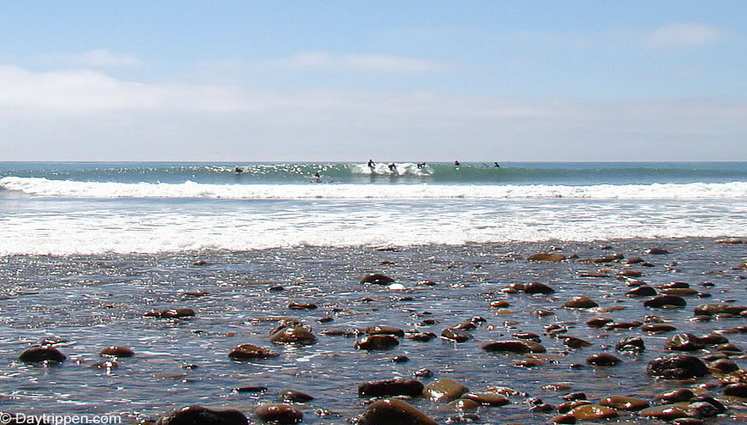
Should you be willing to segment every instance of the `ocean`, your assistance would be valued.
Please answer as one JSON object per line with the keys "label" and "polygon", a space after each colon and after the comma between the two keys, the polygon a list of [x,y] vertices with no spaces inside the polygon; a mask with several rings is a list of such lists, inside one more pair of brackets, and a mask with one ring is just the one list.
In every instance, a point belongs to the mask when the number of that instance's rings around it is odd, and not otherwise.
{"label": "ocean", "polygon": [[0,255],[33,254],[161,253],[194,250],[244,250],[304,246],[402,246],[548,240],[585,241],[627,238],[744,236],[747,225],[747,162],[661,163],[503,163],[499,169],[491,163],[434,163],[419,167],[413,162],[398,162],[396,173],[380,162],[372,171],[365,162],[357,163],[46,163],[0,162]]}

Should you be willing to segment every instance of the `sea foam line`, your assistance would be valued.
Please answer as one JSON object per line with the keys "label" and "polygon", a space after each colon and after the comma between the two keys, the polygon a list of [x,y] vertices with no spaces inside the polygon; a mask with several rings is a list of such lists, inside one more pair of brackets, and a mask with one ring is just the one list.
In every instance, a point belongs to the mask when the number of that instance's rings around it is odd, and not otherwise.
{"label": "sea foam line", "polygon": [[35,196],[73,198],[161,198],[259,200],[347,199],[354,200],[377,199],[544,199],[550,198],[643,200],[648,199],[747,199],[747,182],[671,184],[667,183],[612,185],[606,184],[581,186],[561,185],[444,185],[422,184],[295,184],[279,185],[255,184],[237,185],[204,184],[189,181],[184,183],[145,183],[89,182],[18,177],[0,178],[0,189]]}

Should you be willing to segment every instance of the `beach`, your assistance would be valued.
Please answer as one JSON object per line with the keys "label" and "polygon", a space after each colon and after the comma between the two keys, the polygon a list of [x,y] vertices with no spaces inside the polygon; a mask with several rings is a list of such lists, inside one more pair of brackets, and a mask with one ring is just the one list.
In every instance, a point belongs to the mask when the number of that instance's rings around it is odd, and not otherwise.
{"label": "beach", "polygon": [[[3,411],[23,414],[116,415],[125,423],[177,421],[167,415],[191,405],[240,411],[252,424],[264,418],[313,424],[362,423],[463,423],[539,423],[599,420],[632,423],[662,419],[736,423],[745,421],[747,285],[747,200],[743,165],[669,166],[664,173],[635,165],[592,171],[567,166],[558,178],[557,164],[522,174],[544,173],[539,182],[493,180],[497,174],[437,183],[433,175],[375,179],[363,174],[321,184],[297,182],[315,168],[306,168],[286,181],[238,176],[227,165],[218,172],[174,171],[174,166],[130,167],[40,164],[6,164],[0,182],[1,235],[0,396]],[[585,173],[594,173],[606,183],[582,184]]]}

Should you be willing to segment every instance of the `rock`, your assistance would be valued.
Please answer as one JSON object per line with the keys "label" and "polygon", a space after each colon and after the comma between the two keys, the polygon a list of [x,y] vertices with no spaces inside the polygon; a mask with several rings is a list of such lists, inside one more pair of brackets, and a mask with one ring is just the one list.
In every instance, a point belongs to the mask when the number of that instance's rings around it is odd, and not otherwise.
{"label": "rock", "polygon": [[389,335],[370,335],[363,338],[355,343],[355,348],[359,350],[385,350],[393,348],[399,344],[399,340],[395,336]]}
{"label": "rock", "polygon": [[652,376],[668,379],[687,379],[695,377],[701,377],[708,374],[708,370],[705,364],[701,360],[696,357],[685,355],[671,355],[657,358],[648,363],[647,373]]}
{"label": "rock", "polygon": [[276,344],[310,345],[314,344],[318,341],[311,331],[307,327],[301,326],[289,326],[291,327],[286,327],[276,332],[271,336],[270,341]]}
{"label": "rock", "polygon": [[586,362],[591,365],[598,366],[614,366],[622,362],[620,359],[613,355],[608,353],[599,353],[589,356],[586,360]]}
{"label": "rock", "polygon": [[369,274],[361,278],[360,281],[361,284],[368,284],[387,285],[395,282],[395,279],[385,275],[376,273],[378,274]]}
{"label": "rock", "polygon": [[153,310],[149,311],[144,314],[145,317],[150,317],[166,319],[175,319],[180,318],[191,317],[195,316],[194,310],[190,308],[175,308],[177,309]]}
{"label": "rock", "polygon": [[717,408],[715,408],[712,404],[705,402],[696,402],[692,403],[687,407],[686,412],[689,417],[698,418],[707,418],[716,416],[719,413]]}
{"label": "rock", "polygon": [[619,322],[609,323],[604,327],[609,330],[630,329],[639,327],[643,324],[639,321],[634,321],[630,322]]}
{"label": "rock", "polygon": [[678,403],[674,404],[669,404],[651,407],[642,410],[638,412],[638,415],[647,418],[655,418],[663,420],[673,420],[679,418],[685,418],[689,416],[686,411],[688,404],[686,403]]}
{"label": "rock", "polygon": [[431,340],[437,336],[433,333],[431,332],[415,332],[413,333],[407,333],[405,336],[406,339],[409,339],[420,342],[427,342]]}
{"label": "rock", "polygon": [[722,373],[729,373],[734,372],[740,369],[736,362],[732,360],[726,359],[720,359],[709,364],[709,367],[718,371]]}
{"label": "rock", "polygon": [[705,423],[704,421],[696,418],[678,418],[673,421],[673,425],[704,425]]}
{"label": "rock", "polygon": [[668,295],[685,296],[691,296],[700,294],[696,289],[690,288],[671,288],[667,289],[661,289],[660,293]]}
{"label": "rock", "polygon": [[57,349],[51,346],[34,346],[25,350],[20,354],[18,359],[22,362],[27,363],[37,363],[42,362],[61,363],[65,361],[66,357],[64,354]]}
{"label": "rock", "polygon": [[265,404],[258,406],[255,410],[255,416],[262,421],[279,425],[297,424],[303,421],[303,413],[294,406],[287,404]]}
{"label": "rock", "polygon": [[358,425],[437,425],[437,422],[406,402],[398,399],[392,399],[388,400],[380,400],[370,404],[364,413],[358,419]]}
{"label": "rock", "polygon": [[566,260],[566,256],[560,254],[554,253],[538,253],[528,257],[528,261],[541,262],[560,262]]}
{"label": "rock", "polygon": [[505,405],[510,403],[509,399],[503,396],[496,393],[490,392],[484,392],[480,393],[468,393],[461,396],[466,399],[472,400],[482,405],[496,407]]}
{"label": "rock", "polygon": [[425,368],[421,368],[413,373],[414,376],[422,378],[428,378],[433,376],[433,372],[429,369]]}
{"label": "rock", "polygon": [[299,391],[289,390],[283,390],[280,394],[280,399],[285,402],[294,403],[305,403],[314,400],[314,397],[308,394]]}
{"label": "rock", "polygon": [[105,348],[100,351],[100,356],[106,356],[127,357],[131,357],[135,354],[133,350],[128,347],[120,346],[110,346]]}
{"label": "rock", "polygon": [[409,362],[410,360],[408,356],[404,355],[397,355],[392,358],[392,362],[395,363],[402,363]]}
{"label": "rock", "polygon": [[537,282],[533,282],[525,285],[524,288],[524,292],[528,294],[550,294],[555,292],[554,289],[544,284]]}
{"label": "rock", "polygon": [[229,409],[223,410],[211,409],[196,405],[179,409],[165,416],[163,416],[155,423],[158,425],[248,425],[248,420],[245,415],[237,410]]}
{"label": "rock", "polygon": [[711,333],[697,338],[699,342],[705,345],[711,345],[724,344],[730,341],[724,336],[716,332]]}
{"label": "rock", "polygon": [[294,310],[313,310],[318,308],[316,304],[310,303],[302,303],[293,302],[289,303],[288,308]]}
{"label": "rock", "polygon": [[661,295],[648,300],[644,304],[645,307],[654,308],[668,308],[685,307],[687,304],[685,300],[681,297],[673,295]]}
{"label": "rock", "polygon": [[709,316],[721,314],[739,314],[744,311],[747,311],[747,306],[727,304],[703,304],[695,307],[694,312],[695,315],[704,315]]}
{"label": "rock", "polygon": [[472,338],[472,337],[467,331],[459,329],[447,328],[442,332],[441,336],[446,339],[460,343],[465,342]]}
{"label": "rock", "polygon": [[650,324],[646,324],[641,327],[642,331],[652,334],[664,333],[674,331],[678,329],[673,326],[667,324],[657,323],[652,323]]}
{"label": "rock", "polygon": [[600,328],[604,326],[609,323],[613,322],[614,321],[610,318],[600,317],[595,317],[597,318],[593,318],[586,322],[587,326],[594,328]]}
{"label": "rock", "polygon": [[627,337],[623,337],[616,345],[616,350],[620,351],[636,353],[640,353],[645,351],[645,344],[642,338],[637,336],[629,336]]}
{"label": "rock", "polygon": [[242,344],[233,348],[228,355],[232,360],[245,360],[260,359],[273,358],[279,356],[279,354],[274,352],[267,348],[261,347],[251,344]]}
{"label": "rock", "polygon": [[668,250],[662,248],[656,247],[652,247],[646,251],[647,254],[652,255],[666,255],[670,253]]}
{"label": "rock", "polygon": [[375,326],[366,328],[365,331],[368,335],[395,335],[400,337],[404,336],[404,332],[402,329],[390,326],[384,326]]}
{"label": "rock", "polygon": [[618,410],[635,411],[641,410],[645,408],[649,407],[649,402],[641,399],[625,396],[613,395],[615,396],[606,397],[600,401],[600,405],[604,406],[611,407]]}
{"label": "rock", "polygon": [[243,386],[235,388],[236,389],[232,390],[238,393],[263,393],[267,391],[269,389],[265,386],[257,385],[243,385]]}
{"label": "rock", "polygon": [[490,307],[495,308],[505,308],[510,306],[510,304],[508,301],[504,300],[495,300],[497,301],[493,301],[490,303]]}
{"label": "rock", "polygon": [[562,396],[562,399],[565,400],[570,401],[585,400],[587,399],[587,395],[585,393],[581,392],[572,392],[574,393],[569,393]]}
{"label": "rock", "polygon": [[670,350],[683,351],[693,351],[705,348],[705,345],[695,335],[687,333],[682,333],[671,336],[665,343],[665,347]]}
{"label": "rock", "polygon": [[722,239],[719,239],[714,242],[720,244],[733,245],[740,245],[746,243],[747,243],[744,239],[736,238],[726,238]]}
{"label": "rock", "polygon": [[670,404],[675,403],[688,401],[695,397],[694,391],[684,388],[657,395],[656,399],[666,404]]}
{"label": "rock", "polygon": [[435,402],[449,402],[455,400],[460,397],[468,391],[468,388],[461,384],[453,380],[445,378],[437,380],[424,387],[423,394],[425,397]]}
{"label": "rock", "polygon": [[565,415],[560,415],[556,416],[551,419],[551,422],[557,424],[574,424],[578,421],[577,420],[572,414],[563,414]]}
{"label": "rock", "polygon": [[321,330],[320,334],[327,336],[335,336],[354,337],[359,335],[362,331],[359,329],[351,327],[331,327]]}
{"label": "rock", "polygon": [[467,399],[460,399],[451,402],[446,406],[444,410],[450,411],[461,412],[466,412],[478,410],[481,404],[473,400]]}
{"label": "rock", "polygon": [[654,288],[646,285],[642,285],[635,288],[627,292],[626,295],[630,297],[656,296],[657,292]]}
{"label": "rock", "polygon": [[503,341],[494,341],[488,342],[482,345],[482,349],[489,352],[507,352],[520,354],[529,353],[538,353],[545,352],[544,347],[540,344],[529,341],[515,340],[505,340]]}
{"label": "rock", "polygon": [[570,309],[585,309],[598,307],[599,305],[587,296],[577,296],[566,302],[563,306]]}
{"label": "rock", "polygon": [[724,389],[723,394],[727,396],[732,396],[736,397],[747,398],[747,383],[737,383],[728,385]]}
{"label": "rock", "polygon": [[511,335],[513,336],[513,337],[518,339],[525,340],[530,340],[538,343],[541,342],[541,338],[538,334],[530,332],[518,332]]}
{"label": "rock", "polygon": [[378,381],[372,381],[359,385],[358,390],[359,397],[381,397],[408,396],[414,398],[422,395],[424,388],[423,384],[416,380],[400,378]]}
{"label": "rock", "polygon": [[576,407],[569,413],[578,420],[583,421],[595,421],[618,417],[616,410],[609,407],[591,404]]}
{"label": "rock", "polygon": [[559,338],[561,338],[566,346],[576,349],[591,346],[592,343],[577,337],[569,336],[563,336]]}

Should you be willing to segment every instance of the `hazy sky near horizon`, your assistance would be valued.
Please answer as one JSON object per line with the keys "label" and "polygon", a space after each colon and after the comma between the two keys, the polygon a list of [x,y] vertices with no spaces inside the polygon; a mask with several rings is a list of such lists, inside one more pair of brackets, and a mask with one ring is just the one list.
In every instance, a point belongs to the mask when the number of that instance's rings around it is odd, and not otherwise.
{"label": "hazy sky near horizon", "polygon": [[2,2],[0,12],[0,160],[192,160],[241,161],[264,160],[455,160],[747,160],[747,1],[643,1],[333,1],[275,2],[239,1],[149,1],[107,2],[74,0],[67,2]]}

